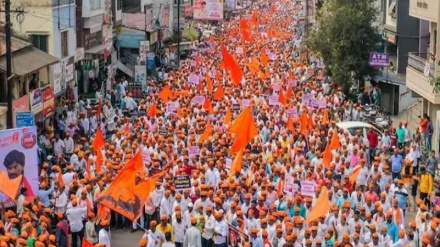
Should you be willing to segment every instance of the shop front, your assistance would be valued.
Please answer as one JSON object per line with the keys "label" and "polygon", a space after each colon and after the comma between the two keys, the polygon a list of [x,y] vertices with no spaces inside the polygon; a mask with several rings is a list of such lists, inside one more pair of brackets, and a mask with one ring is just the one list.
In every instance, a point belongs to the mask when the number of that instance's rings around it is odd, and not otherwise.
{"label": "shop front", "polygon": [[55,97],[55,105],[59,106],[63,106],[71,104],[76,102],[73,91],[73,88],[75,84],[74,67],[74,56],[66,58],[50,67],[51,75],[51,85],[53,89]]}

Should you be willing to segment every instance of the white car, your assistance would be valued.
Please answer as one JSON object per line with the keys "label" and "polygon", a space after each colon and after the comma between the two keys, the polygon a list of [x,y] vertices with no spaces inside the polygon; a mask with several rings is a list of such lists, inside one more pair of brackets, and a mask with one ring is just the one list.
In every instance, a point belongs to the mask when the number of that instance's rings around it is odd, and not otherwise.
{"label": "white car", "polygon": [[[379,137],[379,141],[384,135],[384,133],[374,126],[368,123],[357,121],[345,121],[347,122],[342,122],[336,123],[336,127],[340,128],[349,133],[350,137],[355,136],[358,129],[361,129],[364,140],[367,140],[367,133],[369,128],[372,127],[374,131],[378,133]],[[368,143],[368,142],[369,141],[365,142]]]}

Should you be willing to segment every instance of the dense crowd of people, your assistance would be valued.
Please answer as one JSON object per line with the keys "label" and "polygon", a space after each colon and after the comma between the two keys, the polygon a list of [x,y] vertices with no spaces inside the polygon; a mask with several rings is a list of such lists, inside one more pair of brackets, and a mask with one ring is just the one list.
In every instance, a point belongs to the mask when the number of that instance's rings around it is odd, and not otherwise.
{"label": "dense crowd of people", "polygon": [[[434,180],[438,163],[435,151],[431,151],[429,117],[424,115],[419,129],[410,129],[407,123],[396,123],[381,136],[372,128],[363,133],[360,128],[355,134],[337,127],[336,122],[352,120],[353,113],[338,115],[337,108],[352,109],[337,85],[322,76],[323,63],[319,57],[304,51],[301,46],[304,34],[304,21],[299,14],[304,8],[295,1],[256,1],[244,15],[223,23],[214,36],[205,39],[206,48],[200,49],[177,69],[165,75],[161,83],[152,81],[147,88],[147,95],[138,101],[134,98],[125,79],[118,81],[113,88],[115,98],[101,98],[102,108],[97,109],[81,99],[47,126],[39,129],[38,138],[40,160],[39,189],[35,196],[30,196],[26,187],[21,188],[16,199],[16,208],[3,208],[0,229],[0,246],[62,247],[95,246],[111,247],[111,229],[126,228],[145,231],[138,245],[144,247],[224,247],[228,245],[249,247],[389,246],[440,246],[440,198],[435,193]],[[142,152],[145,163],[145,174],[137,177],[141,181],[164,169],[168,169],[146,201],[139,219],[133,222],[96,202],[136,152]],[[232,123],[250,106],[258,134],[238,154],[230,152],[236,136],[229,131]],[[104,160],[102,167],[97,167],[97,154],[91,146],[98,129],[107,137],[102,152]],[[225,68],[222,45],[242,68],[240,72]],[[172,178],[178,175],[191,176],[191,188],[177,190]],[[241,235],[239,244],[229,234],[232,227]],[[328,209],[324,210],[320,202],[328,199]],[[231,167],[237,167],[236,160],[240,162],[241,169],[231,171]],[[410,211],[416,211],[415,218],[406,216]],[[242,81],[234,79],[242,72]],[[192,148],[197,146],[200,152],[194,153]],[[422,159],[425,149],[429,157]]]}

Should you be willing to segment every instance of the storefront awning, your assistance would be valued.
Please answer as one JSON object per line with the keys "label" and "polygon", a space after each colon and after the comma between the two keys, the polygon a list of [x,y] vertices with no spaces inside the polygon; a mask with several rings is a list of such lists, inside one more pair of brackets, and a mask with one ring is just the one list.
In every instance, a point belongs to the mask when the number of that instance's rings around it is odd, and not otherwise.
{"label": "storefront awning", "polygon": [[[13,51],[12,60],[12,73],[17,76],[22,76],[26,75],[53,64],[57,63],[59,59],[40,50],[31,46],[14,52]],[[6,71],[6,58],[3,56],[1,59],[0,70]]]}
{"label": "storefront awning", "polygon": [[102,54],[103,50],[104,50],[104,46],[101,44],[99,45],[97,45],[90,48],[86,50],[85,49],[85,53],[92,54]]}
{"label": "storefront awning", "polygon": [[377,82],[387,83],[397,85],[406,85],[406,83],[405,78],[401,78],[398,74],[392,72],[382,71],[380,73],[374,76],[373,77],[372,79]]}

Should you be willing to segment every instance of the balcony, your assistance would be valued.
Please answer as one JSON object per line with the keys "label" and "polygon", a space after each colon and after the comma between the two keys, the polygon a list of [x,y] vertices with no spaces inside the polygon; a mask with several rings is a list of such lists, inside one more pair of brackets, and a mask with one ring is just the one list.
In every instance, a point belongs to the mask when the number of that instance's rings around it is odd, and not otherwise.
{"label": "balcony", "polygon": [[434,104],[440,104],[440,94],[433,93],[433,88],[430,84],[430,82],[435,76],[435,65],[429,62],[427,58],[428,58],[429,54],[425,53],[409,53],[408,60],[408,66],[406,70],[406,86],[413,91],[422,97]]}
{"label": "balcony", "polygon": [[438,23],[438,19],[439,1],[421,0],[410,0],[409,13],[410,16],[418,18],[424,20],[433,22]]}

